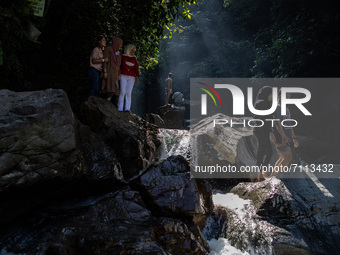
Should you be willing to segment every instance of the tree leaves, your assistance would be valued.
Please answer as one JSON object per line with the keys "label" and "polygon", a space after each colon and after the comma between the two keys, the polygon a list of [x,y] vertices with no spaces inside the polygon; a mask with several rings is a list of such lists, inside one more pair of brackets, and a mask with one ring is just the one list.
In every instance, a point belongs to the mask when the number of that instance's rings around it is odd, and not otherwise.
{"label": "tree leaves", "polygon": [[278,0],[272,1],[264,0],[260,1],[256,0],[248,0],[238,1],[230,0],[230,9],[236,18],[237,27],[246,35],[251,36],[255,39],[254,43],[257,54],[253,71],[255,76],[276,77],[319,77],[338,76],[339,64],[339,51],[340,39],[338,35],[335,31],[340,24],[340,16],[336,8],[335,3],[329,0],[325,0],[321,5],[319,1],[310,1],[304,0],[300,1]]}
{"label": "tree leaves", "polygon": [[[102,34],[106,35],[109,46],[113,36],[120,36],[124,41],[124,45],[131,43],[136,45],[137,49],[136,54],[141,66],[148,68],[156,64],[159,50],[159,42],[168,30],[174,32],[181,29],[173,26],[173,21],[178,17],[188,18],[190,13],[187,8],[188,4],[195,3],[195,0],[150,0],[142,1],[126,0],[122,1],[114,0],[100,0],[96,1],[86,0],[79,1],[75,0],[64,0],[52,1],[47,14],[43,19],[29,16],[20,11],[26,5],[25,1],[14,0],[10,3],[4,0],[0,5],[1,43],[0,50],[0,63],[4,62],[11,55],[11,60],[18,59],[11,62],[24,67],[21,77],[28,78],[36,77],[31,83],[50,84],[60,84],[65,77],[61,77],[59,73],[64,73],[70,81],[81,82],[74,77],[75,73],[86,73],[88,66],[88,58],[93,48],[96,44],[95,39],[97,35]],[[41,47],[33,50],[31,45],[27,42],[27,26],[29,22],[36,24],[42,33],[39,39],[42,43]],[[7,64],[0,71],[1,76],[9,79],[2,79],[6,88],[13,81],[12,77],[16,76],[18,68]],[[46,81],[47,77],[58,80],[56,82]],[[180,10],[178,6],[184,6],[185,14]],[[16,80],[15,83],[24,83],[24,80]],[[39,61],[45,61],[43,66]],[[24,53],[30,50],[30,54]],[[72,74],[68,75],[72,69]]]}

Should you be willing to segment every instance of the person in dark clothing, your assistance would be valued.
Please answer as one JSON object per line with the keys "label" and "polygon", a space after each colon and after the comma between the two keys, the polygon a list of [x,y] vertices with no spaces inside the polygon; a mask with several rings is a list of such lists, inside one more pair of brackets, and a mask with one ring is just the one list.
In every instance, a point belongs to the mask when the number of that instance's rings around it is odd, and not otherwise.
{"label": "person in dark clothing", "polygon": [[[264,120],[271,119],[272,116],[264,115],[255,115],[254,118],[263,120],[264,124],[262,127],[258,127],[254,128],[254,133],[257,138],[259,144],[256,158],[256,162],[257,166],[261,166],[268,165],[273,154],[270,138],[270,132],[272,132],[272,128],[270,122]],[[268,86],[263,86],[259,91],[257,95],[254,107],[258,110],[267,110],[271,108],[272,102],[272,87]],[[259,170],[258,175],[258,181],[263,180],[262,175],[265,179],[267,176],[267,172],[261,173]]]}

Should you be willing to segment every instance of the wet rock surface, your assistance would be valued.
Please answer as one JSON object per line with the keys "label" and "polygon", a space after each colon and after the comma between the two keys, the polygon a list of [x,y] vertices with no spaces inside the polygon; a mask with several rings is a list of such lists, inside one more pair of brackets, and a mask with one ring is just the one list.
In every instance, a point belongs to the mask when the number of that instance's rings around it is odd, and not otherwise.
{"label": "wet rock surface", "polygon": [[164,122],[164,127],[170,129],[185,129],[185,108],[183,107],[178,107],[174,105],[170,105],[163,106],[158,108],[157,112],[158,114]]}
{"label": "wet rock surface", "polygon": [[76,135],[75,120],[66,93],[61,90],[50,90],[17,93],[7,90],[0,90],[0,97],[1,106],[0,115],[0,191],[5,191],[15,187],[25,187],[55,178],[71,179],[84,174],[83,169],[79,168],[80,162],[76,146]]}
{"label": "wet rock surface", "polygon": [[148,113],[143,116],[143,120],[144,119],[148,122],[153,124],[159,127],[160,128],[165,128],[165,124],[164,121],[158,114]]}
{"label": "wet rock surface", "polygon": [[159,134],[160,138],[162,141],[161,154],[161,158],[159,159],[165,159],[173,155],[180,155],[189,160],[191,159],[190,137],[190,131],[186,130],[170,129],[160,129],[160,133]]}
{"label": "wet rock surface", "polygon": [[81,254],[110,254],[188,254],[192,255],[196,254],[203,255],[208,255],[209,247],[203,238],[193,233],[184,223],[179,220],[168,218],[158,218],[160,219],[142,221],[133,219],[120,219],[108,222],[101,226],[81,225],[82,224],[63,226],[58,236],[49,243],[46,250],[46,254]]}
{"label": "wet rock surface", "polygon": [[161,217],[156,223],[155,226],[155,230],[157,237],[157,241],[163,245],[170,254],[190,254],[194,255],[197,254],[201,255],[209,253],[210,249],[206,241],[202,235],[198,227],[194,225],[185,225],[182,221],[170,218]]}
{"label": "wet rock surface", "polygon": [[125,179],[129,179],[158,160],[160,155],[160,148],[161,142],[158,137],[158,128],[141,118],[129,112],[119,112],[109,101],[96,97],[89,97],[89,99],[84,103],[80,120],[85,124],[91,127],[91,130],[100,136],[104,140],[106,144],[113,148],[122,167],[124,169],[123,174]]}
{"label": "wet rock surface", "polygon": [[[205,151],[198,151],[196,160],[198,165],[212,165],[218,162],[225,165],[238,163],[246,165],[245,164],[249,163],[249,159],[253,159],[253,157],[247,155],[250,151],[244,151],[245,155],[239,153],[238,149],[240,141],[246,137],[252,135],[252,128],[236,127],[231,127],[227,125],[217,125],[214,127],[213,119],[227,119],[231,118],[223,114],[217,114],[201,121],[195,125],[191,131],[192,141],[197,148],[205,148]],[[241,149],[247,148],[244,145]]]}
{"label": "wet rock surface", "polygon": [[220,237],[226,238],[226,234],[225,236],[226,228],[226,224],[228,220],[228,213],[225,207],[219,205],[215,205],[211,214],[206,220],[206,223],[203,229],[202,228],[202,233],[206,240],[211,240],[212,238],[217,239]]}
{"label": "wet rock surface", "polygon": [[326,179],[306,175],[305,178],[292,178],[287,174],[280,174],[277,179],[271,179],[258,183],[241,183],[230,191],[243,198],[252,200],[253,203],[259,216],[275,226],[273,237],[274,252],[276,247],[289,246],[318,253],[336,254],[338,252],[340,232],[339,233],[340,217],[340,203],[339,199],[340,183],[338,178],[332,178]]}
{"label": "wet rock surface", "polygon": [[53,199],[64,196],[72,196],[80,193],[85,195],[89,193],[89,188],[98,187],[94,190],[100,190],[113,185],[119,186],[124,181],[120,165],[113,150],[101,140],[87,127],[81,124],[73,115],[66,93],[61,90],[49,90],[30,92],[14,92],[6,90],[0,90],[1,113],[0,118],[0,131],[1,135],[0,150],[0,224],[5,223],[33,208]]}
{"label": "wet rock surface", "polygon": [[212,197],[212,191],[209,184],[206,181],[198,179],[190,179],[190,166],[187,160],[180,156],[171,156],[166,160],[156,164],[149,169],[134,181],[138,190],[144,195],[149,206],[155,213],[164,216],[176,217],[180,218],[189,219],[197,225],[203,227],[205,222],[205,215],[209,215],[213,208]]}
{"label": "wet rock surface", "polygon": [[[180,154],[184,156],[172,156],[159,162],[161,138],[157,127],[130,113],[119,113],[112,104],[102,99],[91,97],[85,102],[80,122],[74,117],[65,93],[60,90],[51,90],[17,93],[2,89],[0,93],[1,108],[0,125],[0,253],[31,254],[208,254],[210,249],[204,238],[229,237],[232,244],[244,250],[253,242],[253,246],[266,254],[272,251],[268,241],[273,238],[273,252],[290,255],[292,251],[304,254],[322,253],[337,254],[339,245],[339,215],[339,178],[323,178],[316,173],[292,178],[280,174],[277,178],[258,183],[242,183],[233,188],[232,192],[252,201],[253,207],[247,209],[248,215],[241,218],[232,211],[217,206],[213,209],[211,186],[206,181],[189,178],[192,167],[186,159],[193,157],[185,146],[186,141],[180,146],[175,138],[181,136],[181,140],[189,139],[189,133],[161,132],[168,135],[167,153]],[[192,130],[198,137],[194,145],[207,150],[198,153],[212,152],[213,158],[232,165],[253,165],[257,144],[250,130],[226,127],[216,129],[214,134],[206,122],[202,122]],[[234,179],[230,182],[223,178],[225,193],[243,179]],[[209,236],[202,226],[210,225]],[[243,233],[248,236],[244,240]]]}
{"label": "wet rock surface", "polygon": [[[1,229],[0,247],[6,247],[6,250],[14,253],[37,254],[193,254],[209,254],[209,246],[201,234],[200,229],[187,219],[170,218],[153,214],[153,208],[148,209],[146,199],[137,191],[126,187],[118,191],[100,196],[94,196],[79,200],[53,201],[48,206],[36,210],[13,224],[6,225]],[[190,194],[185,194],[190,197]]]}
{"label": "wet rock surface", "polygon": [[[253,135],[253,131],[250,127],[223,125],[216,124],[214,128],[214,119],[230,119],[230,117],[220,113],[202,120],[195,125],[190,131],[191,161],[199,170],[192,174],[198,178],[207,178],[208,182],[218,189],[222,189],[228,191],[229,188],[243,181],[252,181],[257,180],[257,173],[251,171],[242,173],[239,170],[241,166],[256,166],[256,157],[258,145],[257,138]],[[270,164],[274,164],[278,156],[273,147],[273,156]],[[223,167],[227,167],[226,169],[217,171],[216,166]],[[212,174],[209,172],[212,166],[214,168]]]}
{"label": "wet rock surface", "polygon": [[[130,113],[119,113],[113,105],[103,99],[90,97],[82,109],[84,125],[73,116],[66,94],[60,90],[52,90],[17,93],[5,90],[0,92],[1,103],[6,107],[1,108],[0,127],[1,135],[0,192],[0,251],[20,254],[208,254],[209,247],[201,234],[200,229],[212,205],[210,187],[206,182],[190,179],[189,164],[183,157],[173,157],[162,162],[163,168],[159,170],[158,165],[153,166],[159,156],[160,141],[157,127]],[[145,184],[146,180],[137,174],[148,175],[152,173],[154,177],[158,176],[157,185],[162,185],[166,181],[169,186],[159,188],[168,195],[164,196],[154,204],[150,205],[147,188],[142,193],[135,183],[127,179],[135,175]],[[153,193],[158,189],[151,185]],[[178,196],[175,200],[170,195]]]}

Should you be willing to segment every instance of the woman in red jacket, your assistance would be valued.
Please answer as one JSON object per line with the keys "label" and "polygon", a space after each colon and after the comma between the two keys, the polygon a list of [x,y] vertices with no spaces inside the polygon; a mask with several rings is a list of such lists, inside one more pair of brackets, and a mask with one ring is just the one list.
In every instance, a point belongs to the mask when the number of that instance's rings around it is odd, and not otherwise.
{"label": "woman in red jacket", "polygon": [[139,74],[139,68],[137,60],[134,54],[136,47],[130,44],[125,47],[125,54],[122,55],[121,70],[121,85],[119,98],[118,105],[118,111],[125,111],[130,112],[131,106],[131,95],[133,87],[135,82],[138,82]]}

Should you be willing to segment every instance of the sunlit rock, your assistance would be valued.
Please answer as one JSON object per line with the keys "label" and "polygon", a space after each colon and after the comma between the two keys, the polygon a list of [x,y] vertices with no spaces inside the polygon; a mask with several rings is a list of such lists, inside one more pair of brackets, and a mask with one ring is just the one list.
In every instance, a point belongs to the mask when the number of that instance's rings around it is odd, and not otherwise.
{"label": "sunlit rock", "polygon": [[[319,174],[303,173],[296,178],[292,178],[295,173],[279,174],[277,178],[273,178],[259,183],[241,183],[230,191],[237,194],[242,198],[251,200],[255,207],[257,214],[270,223],[276,226],[273,235],[273,244],[279,251],[284,247],[296,247],[321,253],[337,253],[340,245],[339,241],[340,209],[339,178],[320,178]],[[338,167],[333,171],[339,171]]]}
{"label": "sunlit rock", "polygon": [[[247,137],[252,135],[252,129],[248,127],[236,126],[232,127],[228,124],[223,125],[219,124],[214,125],[214,119],[229,119],[231,118],[223,114],[217,114],[215,115],[204,119],[195,125],[191,130],[192,142],[198,150],[195,156],[198,164],[206,164],[208,163],[213,164],[217,162],[228,164],[234,164],[239,163],[247,164],[254,163],[253,155],[251,155],[252,151],[247,151],[245,146],[245,148],[240,148],[240,142]],[[241,152],[237,149],[241,149]]]}
{"label": "sunlit rock", "polygon": [[[194,166],[194,171],[193,176],[197,178],[210,178],[209,182],[215,187],[225,189],[240,182],[248,180],[257,180],[257,169],[244,171],[240,171],[240,167],[251,167],[256,168],[256,157],[258,145],[257,139],[253,133],[252,129],[246,125],[240,124],[230,125],[230,117],[220,113],[204,119],[197,123],[190,131],[190,160]],[[226,124],[214,124],[215,119],[222,120],[229,120]],[[240,118],[237,122],[241,123],[246,122],[251,118]],[[274,163],[277,155],[274,151],[271,163]]]}

